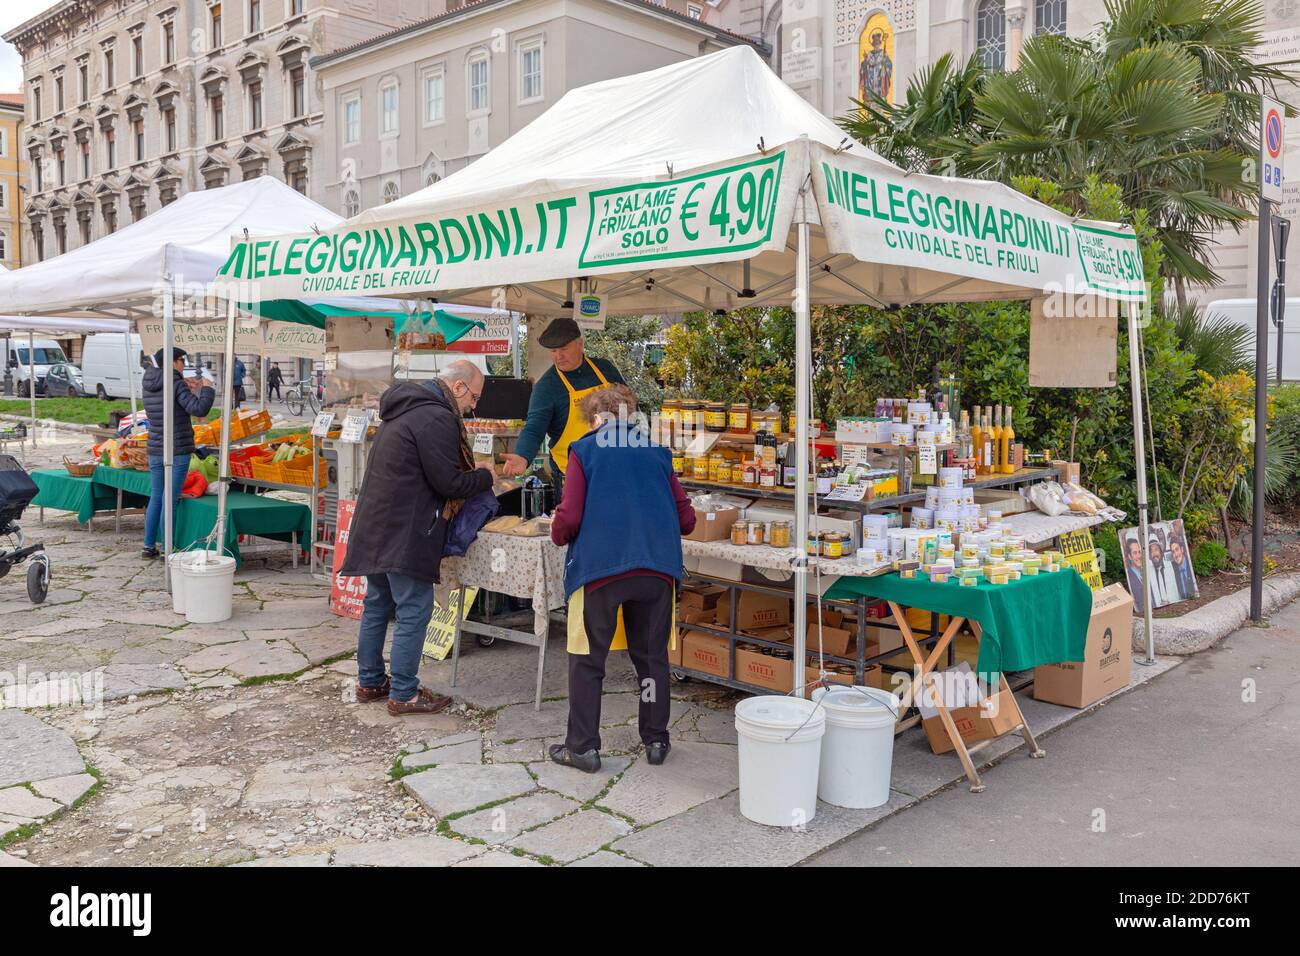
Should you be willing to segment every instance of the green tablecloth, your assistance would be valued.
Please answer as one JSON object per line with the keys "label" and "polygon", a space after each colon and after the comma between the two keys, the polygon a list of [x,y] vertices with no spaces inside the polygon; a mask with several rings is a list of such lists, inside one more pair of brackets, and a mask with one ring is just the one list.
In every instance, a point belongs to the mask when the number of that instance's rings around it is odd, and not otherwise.
{"label": "green tablecloth", "polygon": [[[41,491],[34,503],[46,507],[79,511],[79,520],[86,521],[93,510],[114,510],[116,503],[116,489],[122,489],[134,507],[138,503],[147,504],[151,491],[151,478],[149,472],[99,466],[91,478],[73,478],[61,470],[34,473],[33,477]],[[288,541],[297,533],[297,540],[305,545],[310,539],[310,510],[307,505],[231,490],[227,496],[226,551],[242,563],[237,541],[240,535],[255,535]],[[179,503],[173,539],[175,550],[186,550],[204,541],[216,525],[218,500],[214,494],[195,499],[183,498]],[[84,517],[80,517],[82,508],[89,508]],[[46,487],[50,488],[47,501]]]}
{"label": "green tablecloth", "polygon": [[[33,501],[33,505],[49,509],[73,512],[81,524],[89,521],[96,512],[115,511],[117,501],[115,491],[90,477],[75,477],[60,468],[34,471],[30,475],[40,491]],[[124,503],[132,507],[141,507],[147,504],[149,492],[146,474],[146,485],[143,495],[133,494],[124,497]]]}
{"label": "green tablecloth", "polygon": [[981,673],[1023,670],[1044,664],[1082,660],[1092,609],[1092,591],[1072,567],[1053,573],[1045,573],[996,586],[983,582],[975,587],[960,587],[955,578],[938,585],[924,578],[904,579],[893,573],[870,578],[844,576],[826,593],[828,598],[872,597],[901,605],[976,620],[982,627],[978,668]]}

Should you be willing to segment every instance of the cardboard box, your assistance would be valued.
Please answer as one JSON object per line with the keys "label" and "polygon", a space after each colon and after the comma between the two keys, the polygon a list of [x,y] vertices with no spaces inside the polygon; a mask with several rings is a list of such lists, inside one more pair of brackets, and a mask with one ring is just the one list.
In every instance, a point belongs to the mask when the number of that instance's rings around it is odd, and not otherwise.
{"label": "cardboard box", "polygon": [[736,680],[780,693],[786,693],[791,690],[793,682],[793,660],[784,660],[737,646],[736,652]]}
{"label": "cardboard box", "polygon": [[683,588],[678,603],[679,610],[697,610],[706,609],[711,610],[716,608],[719,599],[727,590],[721,586],[700,584]]}
{"label": "cardboard box", "polygon": [[[845,616],[843,612],[831,607],[823,607],[821,617],[823,624],[838,628],[843,627]],[[806,608],[806,619],[810,625],[815,624],[817,618],[815,605],[809,604]]]}
{"label": "cardboard box", "polygon": [[[814,657],[813,663],[805,668],[805,683],[806,687],[819,680],[820,676],[820,671],[816,665]],[[828,682],[849,685],[854,683],[853,677],[849,675],[843,675],[832,673],[828,673],[826,678]]]}
{"label": "cardboard box", "polygon": [[793,629],[791,624],[776,627],[755,629],[750,630],[745,633],[763,640],[780,643],[787,643],[793,640]]}
{"label": "cardboard box", "polygon": [[1058,481],[1079,484],[1080,468],[1079,463],[1062,460],[1054,460],[1050,463],[1052,467],[1058,469]]}
{"label": "cardboard box", "polygon": [[[972,706],[958,707],[949,711],[959,734],[968,747],[977,742],[998,737],[1015,729],[1019,723],[1014,705],[1007,703],[1013,692],[1004,689]],[[955,749],[938,714],[932,717],[924,718],[922,723],[933,752],[938,755]]]}
{"label": "cardboard box", "polygon": [[806,637],[807,647],[810,652],[816,652],[819,646],[826,654],[838,657],[848,657],[854,644],[854,633],[849,630],[822,625],[819,633],[815,622],[809,624]]}
{"label": "cardboard box", "polygon": [[[866,635],[866,646],[864,656],[868,658],[904,648],[905,644],[900,631],[895,628],[867,624],[865,629]],[[887,619],[892,622],[892,618]]]}
{"label": "cardboard box", "polygon": [[731,528],[740,515],[739,509],[728,508],[723,510],[704,512],[695,508],[696,525],[691,533],[682,537],[687,540],[702,541],[713,541],[729,539]]}
{"label": "cardboard box", "polygon": [[699,610],[685,609],[679,608],[677,619],[679,623],[690,624],[695,624],[700,623],[711,624],[715,623],[715,617],[716,609]]}
{"label": "cardboard box", "polygon": [[738,562],[720,558],[698,556],[687,553],[684,557],[684,567],[688,574],[709,578],[740,582],[745,567]]}
{"label": "cardboard box", "polygon": [[1133,600],[1123,585],[1116,583],[1093,593],[1093,607],[1082,662],[1064,662],[1036,667],[1033,696],[1038,700],[1076,708],[1086,707],[1103,697],[1126,686],[1131,678],[1131,641]]}
{"label": "cardboard box", "polygon": [[723,677],[729,677],[728,639],[695,631],[688,631],[683,640],[681,666],[694,670]]}
{"label": "cardboard box", "polygon": [[[786,625],[791,622],[791,600],[783,596],[740,590],[736,613],[736,627],[740,632]],[[725,594],[719,599],[716,610],[716,619],[720,627],[727,627],[730,621],[731,601],[730,595]]]}
{"label": "cardboard box", "polygon": [[675,636],[675,647],[670,645],[669,652],[669,661],[670,667],[680,667],[682,663],[682,657],[684,637],[687,632],[686,629],[679,628]]}

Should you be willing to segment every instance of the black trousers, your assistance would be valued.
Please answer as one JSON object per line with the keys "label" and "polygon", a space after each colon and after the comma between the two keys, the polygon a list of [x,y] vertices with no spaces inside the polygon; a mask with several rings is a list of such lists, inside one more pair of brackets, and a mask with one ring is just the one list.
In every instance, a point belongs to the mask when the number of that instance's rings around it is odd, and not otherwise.
{"label": "black trousers", "polygon": [[657,577],[639,575],[608,583],[584,596],[584,622],[589,644],[588,655],[569,654],[569,712],[566,744],[575,754],[601,748],[599,733],[602,689],[607,657],[616,627],[618,610],[622,606],[629,653],[638,678],[640,697],[638,713],[639,732],[643,743],[669,743],[670,689],[668,643],[672,620],[673,583]]}
{"label": "black trousers", "polygon": [[280,388],[280,384],[278,383],[268,385],[268,397],[273,393],[276,400],[281,400]]}

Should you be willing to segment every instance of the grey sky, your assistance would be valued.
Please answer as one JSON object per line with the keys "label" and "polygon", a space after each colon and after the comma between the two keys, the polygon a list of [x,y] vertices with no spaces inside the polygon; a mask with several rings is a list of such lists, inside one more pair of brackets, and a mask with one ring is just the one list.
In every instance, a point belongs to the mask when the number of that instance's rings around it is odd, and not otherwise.
{"label": "grey sky", "polygon": [[[56,0],[1,0],[0,5],[0,34],[4,33],[47,8],[55,5]],[[0,40],[0,92],[13,92],[19,90],[22,80],[21,60],[16,50],[8,43]]]}

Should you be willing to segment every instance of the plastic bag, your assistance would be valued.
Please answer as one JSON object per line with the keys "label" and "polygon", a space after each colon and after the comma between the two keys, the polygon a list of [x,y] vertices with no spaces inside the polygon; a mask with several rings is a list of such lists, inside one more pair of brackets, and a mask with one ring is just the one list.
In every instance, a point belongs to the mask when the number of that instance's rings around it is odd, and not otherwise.
{"label": "plastic bag", "polygon": [[1029,498],[1032,504],[1041,512],[1053,517],[1059,516],[1071,510],[1071,506],[1062,487],[1057,482],[1046,481],[1030,486],[1029,491]]}

